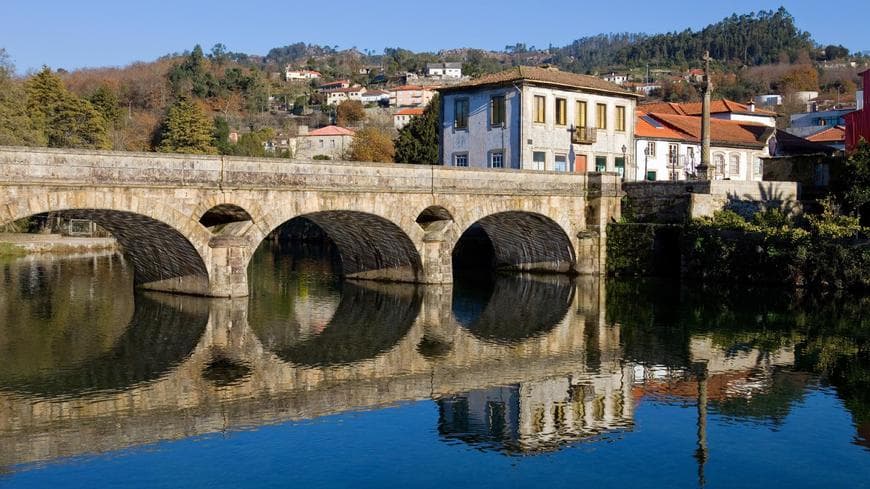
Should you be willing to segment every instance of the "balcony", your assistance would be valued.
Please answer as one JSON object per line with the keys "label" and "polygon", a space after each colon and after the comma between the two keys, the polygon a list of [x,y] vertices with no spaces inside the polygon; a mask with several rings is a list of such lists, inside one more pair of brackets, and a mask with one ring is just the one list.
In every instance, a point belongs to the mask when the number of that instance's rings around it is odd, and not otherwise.
{"label": "balcony", "polygon": [[589,127],[577,127],[573,129],[571,136],[571,142],[574,144],[591,144],[596,142],[597,138],[597,129]]}

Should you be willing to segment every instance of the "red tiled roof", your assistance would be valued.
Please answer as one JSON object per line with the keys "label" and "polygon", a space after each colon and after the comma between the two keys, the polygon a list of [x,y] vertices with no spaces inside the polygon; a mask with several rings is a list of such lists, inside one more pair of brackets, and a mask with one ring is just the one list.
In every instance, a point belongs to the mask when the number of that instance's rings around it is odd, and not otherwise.
{"label": "red tiled roof", "polygon": [[395,115],[407,115],[418,116],[423,114],[424,110],[423,108],[405,108],[395,113]]}
{"label": "red tiled roof", "polygon": [[[767,144],[768,139],[774,133],[774,128],[760,124],[738,121],[711,119],[711,143],[724,146],[747,146],[760,148]],[[648,113],[644,114],[663,124],[674,133],[659,136],[650,130],[656,129],[639,118],[643,125],[642,134],[636,132],[636,136],[641,137],[653,138],[660,137],[668,139],[679,139],[697,143],[701,140],[701,117],[669,114]]]}
{"label": "red tiled roof", "polygon": [[307,134],[310,136],[352,136],[356,133],[352,130],[347,128],[333,125],[328,126],[311,131]]}
{"label": "red tiled roof", "polygon": [[428,90],[430,91],[434,89],[434,87],[429,87],[414,85],[401,85],[403,86],[398,86],[391,89],[391,91],[407,91]]}
{"label": "red tiled roof", "polygon": [[823,130],[806,137],[807,140],[822,143],[826,142],[833,143],[840,143],[845,142],[846,136],[845,132],[845,127],[838,125]]}
{"label": "red tiled roof", "polygon": [[678,131],[664,125],[657,127],[654,126],[644,119],[645,113],[639,112],[636,115],[635,136],[639,138],[657,138],[679,140],[689,140],[689,135]]}
{"label": "red tiled roof", "polygon": [[474,80],[456,85],[439,89],[445,91],[461,90],[490,85],[500,85],[515,82],[527,81],[563,87],[586,89],[634,97],[640,97],[636,93],[624,90],[617,85],[593,76],[583,75],[542,67],[519,66],[497,73],[483,76]]}
{"label": "red tiled roof", "polygon": [[[679,115],[701,115],[702,111],[702,105],[700,102],[684,103],[658,102],[660,103],[643,104],[638,106],[638,109],[646,112],[663,113],[667,113]],[[711,101],[711,114],[722,113],[733,113],[757,115],[762,116],[775,117],[777,113],[757,108],[751,112],[748,105],[725,99]]]}

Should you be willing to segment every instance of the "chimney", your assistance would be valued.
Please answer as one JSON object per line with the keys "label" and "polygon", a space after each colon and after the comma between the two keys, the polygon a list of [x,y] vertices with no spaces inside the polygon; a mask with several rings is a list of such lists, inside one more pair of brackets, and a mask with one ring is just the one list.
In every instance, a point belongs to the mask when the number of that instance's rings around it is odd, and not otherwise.
{"label": "chimney", "polygon": [[748,104],[748,108],[749,112],[755,112],[755,102],[752,100],[750,100]]}

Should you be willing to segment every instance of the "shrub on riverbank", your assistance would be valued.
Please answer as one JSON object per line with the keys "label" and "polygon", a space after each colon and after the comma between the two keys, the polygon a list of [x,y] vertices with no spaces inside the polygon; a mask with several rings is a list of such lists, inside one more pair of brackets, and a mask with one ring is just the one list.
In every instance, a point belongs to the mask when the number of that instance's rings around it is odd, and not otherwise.
{"label": "shrub on riverbank", "polygon": [[751,222],[730,211],[719,211],[711,218],[698,219],[685,227],[682,245],[682,266],[684,275],[709,281],[736,281],[756,283],[784,284],[809,287],[870,289],[870,230],[859,225],[857,218],[841,215],[830,200],[823,202],[823,214],[808,217],[801,221],[795,221],[778,210],[772,209],[757,213]]}

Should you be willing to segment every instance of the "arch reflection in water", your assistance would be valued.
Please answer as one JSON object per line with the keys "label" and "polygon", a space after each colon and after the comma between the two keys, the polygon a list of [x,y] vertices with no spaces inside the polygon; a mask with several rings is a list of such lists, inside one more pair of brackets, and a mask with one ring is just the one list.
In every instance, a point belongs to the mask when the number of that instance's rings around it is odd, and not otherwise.
{"label": "arch reflection in water", "polygon": [[315,367],[346,364],[372,358],[390,349],[405,336],[419,313],[423,296],[418,287],[406,284],[390,284],[342,281],[335,273],[336,263],[334,247],[328,244],[297,245],[287,249],[275,249],[261,248],[253,258],[251,266],[252,290],[249,306],[249,324],[263,345],[284,361],[298,365]]}
{"label": "arch reflection in water", "polygon": [[569,277],[556,275],[501,274],[457,275],[453,290],[453,313],[456,320],[473,334],[482,339],[499,342],[516,342],[548,332],[560,322],[568,312],[577,288]]}
{"label": "arch reflection in water", "polygon": [[74,259],[28,258],[6,264],[2,270],[4,284],[17,283],[19,287],[4,287],[0,292],[0,315],[10,320],[0,323],[0,350],[3,360],[0,364],[0,389],[41,396],[80,395],[95,391],[122,390],[160,377],[191,354],[204,331],[208,320],[208,310],[204,300],[173,296],[134,294],[130,287],[131,271],[119,255],[105,255]]}

